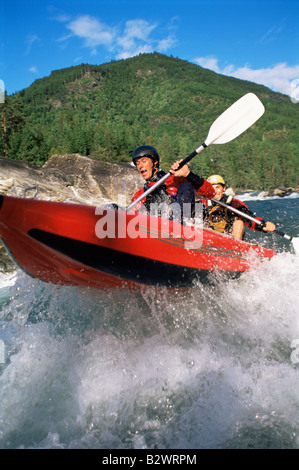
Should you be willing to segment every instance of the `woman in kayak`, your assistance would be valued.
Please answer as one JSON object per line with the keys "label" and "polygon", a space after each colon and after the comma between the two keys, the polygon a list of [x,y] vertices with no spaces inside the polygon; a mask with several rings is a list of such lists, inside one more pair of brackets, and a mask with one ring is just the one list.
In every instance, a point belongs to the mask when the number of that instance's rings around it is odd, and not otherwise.
{"label": "woman in kayak", "polygon": [[212,184],[216,192],[215,199],[233,207],[256,219],[262,221],[262,226],[246,219],[242,220],[241,218],[227,208],[222,207],[213,201],[202,200],[204,207],[204,220],[210,228],[220,232],[226,232],[238,239],[244,239],[245,229],[245,225],[251,229],[257,231],[275,231],[275,225],[271,222],[266,222],[261,218],[254,215],[249,209],[246,204],[230,195],[225,194],[226,185],[224,179],[219,175],[212,175],[207,180]]}
{"label": "woman in kayak", "polygon": [[[215,188],[215,196],[211,196],[215,199],[243,212],[248,215],[262,222],[262,224],[257,224],[244,218],[244,221],[232,211],[219,205],[214,201],[203,199],[201,201],[204,206],[204,211],[203,215],[204,221],[209,227],[216,231],[229,234],[240,240],[244,239],[245,231],[245,225],[252,230],[259,231],[267,231],[271,232],[276,229],[275,224],[271,222],[265,222],[262,218],[254,216],[256,215],[250,211],[246,204],[230,195],[225,194],[226,185],[224,179],[219,175],[212,175],[206,180]],[[188,178],[190,171],[187,165],[184,165],[177,174],[179,174]],[[172,171],[175,171],[181,160],[172,165]]]}
{"label": "woman in kayak", "polygon": [[[191,172],[187,166],[188,172],[180,170],[176,172],[178,165],[174,163],[170,171],[172,174],[163,184],[149,194],[136,205],[136,210],[141,210],[143,204],[148,213],[155,215],[154,209],[159,208],[158,216],[167,213],[170,218],[174,218],[182,222],[183,218],[194,218],[195,202],[194,190],[201,196],[209,198],[213,197],[216,193],[212,184],[203,178]],[[159,154],[155,148],[146,144],[135,149],[132,156],[132,160],[141,176],[145,181],[144,187],[137,191],[133,197],[132,202],[142,195],[147,189],[155,184],[159,179],[165,175],[165,172],[159,168],[160,162]],[[169,213],[169,206],[175,209],[179,209],[179,214],[175,213]]]}

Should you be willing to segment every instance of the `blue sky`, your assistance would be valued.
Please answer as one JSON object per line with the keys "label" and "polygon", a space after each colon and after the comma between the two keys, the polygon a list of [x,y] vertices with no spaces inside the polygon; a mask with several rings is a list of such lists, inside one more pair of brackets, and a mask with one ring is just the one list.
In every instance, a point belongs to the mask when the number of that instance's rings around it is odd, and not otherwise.
{"label": "blue sky", "polygon": [[34,80],[48,75],[54,70],[84,63],[97,64],[130,57],[140,53],[154,51],[184,59],[223,74],[263,84],[274,90],[287,94],[299,101],[299,39],[298,34],[299,0],[193,0],[84,0],[26,0],[0,0],[0,85],[2,80],[9,95],[29,86]]}

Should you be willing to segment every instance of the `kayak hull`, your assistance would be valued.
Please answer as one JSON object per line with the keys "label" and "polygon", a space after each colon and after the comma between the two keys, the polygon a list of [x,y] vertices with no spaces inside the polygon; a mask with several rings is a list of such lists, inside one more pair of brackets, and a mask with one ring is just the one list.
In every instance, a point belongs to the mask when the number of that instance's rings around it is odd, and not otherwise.
{"label": "kayak hull", "polygon": [[43,281],[63,285],[81,285],[99,288],[138,287],[145,285],[176,287],[192,286],[196,281],[211,282],[216,272],[233,278],[264,260],[270,259],[276,254],[271,250],[234,239],[207,229],[197,229],[147,215],[91,206],[0,196],[0,236],[15,262],[28,274]]}

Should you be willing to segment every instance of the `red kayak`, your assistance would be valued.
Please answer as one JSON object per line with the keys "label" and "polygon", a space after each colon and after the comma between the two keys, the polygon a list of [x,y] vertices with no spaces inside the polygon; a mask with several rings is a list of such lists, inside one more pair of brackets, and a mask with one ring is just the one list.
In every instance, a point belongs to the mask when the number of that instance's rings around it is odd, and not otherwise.
{"label": "red kayak", "polygon": [[148,215],[111,208],[99,208],[83,205],[0,196],[0,236],[15,262],[27,273],[44,281],[62,285],[92,286],[98,288],[107,288],[124,286],[133,287],[144,285],[175,287],[193,286],[196,281],[209,282],[215,272],[235,277],[261,261],[270,259],[276,254],[272,250],[235,239],[208,229],[181,226],[181,224]]}

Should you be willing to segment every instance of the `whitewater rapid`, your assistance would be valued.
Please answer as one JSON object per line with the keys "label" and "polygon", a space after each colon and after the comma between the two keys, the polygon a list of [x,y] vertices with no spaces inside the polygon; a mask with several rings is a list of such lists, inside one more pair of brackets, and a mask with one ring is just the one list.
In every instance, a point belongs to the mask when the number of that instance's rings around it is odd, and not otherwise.
{"label": "whitewater rapid", "polygon": [[265,196],[265,192],[255,191],[252,191],[248,192],[244,192],[236,195],[237,198],[245,202],[260,201],[269,201],[285,199],[287,200],[294,199],[298,199],[299,197],[299,193],[295,192],[293,192],[286,196],[282,197],[274,195],[275,196]]}
{"label": "whitewater rapid", "polygon": [[299,322],[298,294],[299,258],[290,253],[281,253],[272,260],[243,275],[241,279],[223,283],[220,278],[217,287],[205,287],[200,284],[184,291],[170,291],[145,287],[138,292],[125,290],[103,291],[53,286],[31,278],[20,271],[10,274],[0,274],[0,339],[5,353],[0,369],[0,448],[36,448],[165,449],[236,448],[299,448],[299,384],[298,380]]}

